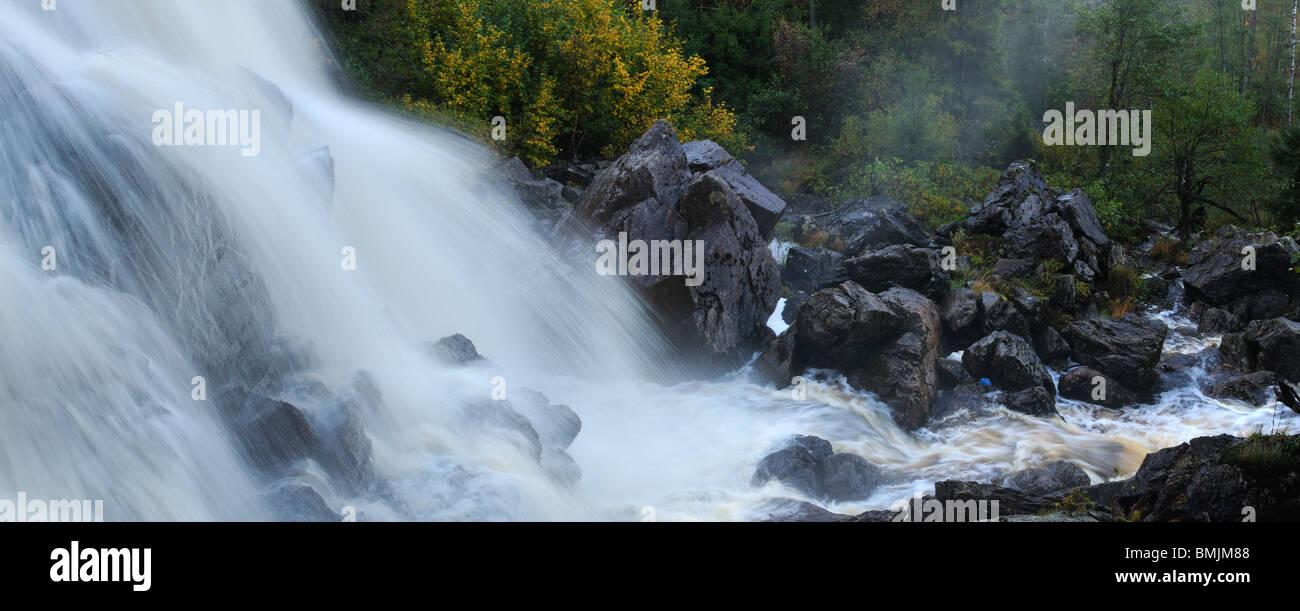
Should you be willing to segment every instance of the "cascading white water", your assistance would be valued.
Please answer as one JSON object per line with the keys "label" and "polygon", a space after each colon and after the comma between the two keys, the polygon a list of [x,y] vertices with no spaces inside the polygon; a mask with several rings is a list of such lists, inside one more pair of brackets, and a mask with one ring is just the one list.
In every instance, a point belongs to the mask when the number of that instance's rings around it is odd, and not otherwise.
{"label": "cascading white water", "polygon": [[[812,383],[806,401],[744,381],[741,373],[719,381],[664,385],[674,366],[639,303],[616,278],[599,277],[591,265],[572,266],[540,240],[516,204],[487,187],[489,156],[455,135],[410,123],[344,98],[321,66],[320,38],[297,2],[246,0],[107,1],[59,0],[55,11],[42,11],[37,1],[5,0],[0,25],[0,430],[0,499],[22,492],[47,498],[105,500],[105,519],[266,519],[278,515],[264,493],[281,484],[250,468],[218,410],[231,408],[220,399],[192,400],[192,378],[203,375],[209,389],[276,383],[315,417],[328,418],[328,397],[354,392],[358,372],[365,372],[383,397],[377,410],[362,411],[380,489],[348,490],[314,465],[294,477],[318,490],[335,511],[348,504],[377,519],[642,519],[641,507],[653,506],[657,519],[749,519],[767,497],[800,495],[776,484],[749,486],[755,463],[793,434],[816,434],[881,466],[893,480],[865,502],[831,506],[840,512],[884,507],[943,478],[986,478],[1055,458],[1074,459],[1097,479],[1132,473],[1144,453],[1205,433],[1246,433],[1271,426],[1272,408],[1250,409],[1208,400],[1192,387],[1165,394],[1158,405],[1115,413],[1063,400],[1065,422],[1027,417],[1000,409],[964,411],[912,436],[897,429],[882,404],[843,385]],[[486,400],[499,373],[510,391],[531,386],[572,407],[584,422],[570,453],[584,473],[574,488],[559,484],[509,438],[485,433],[461,416],[464,407]],[[236,147],[154,146],[152,116],[180,102],[190,109],[260,109],[261,154],[245,158]],[[418,344],[458,332],[470,337],[496,366],[449,368],[430,361]],[[40,268],[47,245],[57,254],[57,270]],[[346,247],[355,248],[356,270],[340,266]]]}

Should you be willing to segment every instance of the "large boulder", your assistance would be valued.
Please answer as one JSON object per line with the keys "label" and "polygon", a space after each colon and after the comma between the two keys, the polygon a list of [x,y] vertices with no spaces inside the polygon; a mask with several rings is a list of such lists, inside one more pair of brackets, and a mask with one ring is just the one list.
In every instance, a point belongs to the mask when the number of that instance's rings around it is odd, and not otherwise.
{"label": "large boulder", "polygon": [[1072,322],[1065,330],[1064,335],[1072,348],[1074,360],[1089,366],[1114,379],[1130,389],[1138,391],[1148,390],[1159,379],[1156,365],[1160,359],[1168,329],[1162,322],[1138,316],[1130,313],[1117,320],[1097,318]]}
{"label": "large boulder", "polygon": [[606,222],[615,214],[627,207],[638,204],[648,199],[654,199],[664,206],[674,206],[684,190],[689,176],[687,161],[675,130],[668,122],[660,120],[630,146],[630,150],[611,166],[600,173],[583,193],[574,210],[580,217],[598,224]]}
{"label": "large boulder", "polygon": [[1003,266],[1002,275],[1008,277],[1023,273],[1031,265],[1050,260],[1060,262],[1064,268],[1084,281],[1090,282],[1104,277],[1112,266],[1116,244],[1106,236],[1092,203],[1079,188],[1062,195],[1051,188],[1032,162],[1016,161],[1009,166],[987,198],[972,210],[966,222],[967,230],[974,234],[983,234],[1003,237],[1000,255],[1009,262]]}
{"label": "large boulder", "polygon": [[1205,309],[1201,314],[1198,321],[1197,332],[1203,334],[1215,334],[1234,333],[1242,330],[1242,323],[1236,315],[1219,308],[1211,307]]}
{"label": "large boulder", "polygon": [[836,209],[822,224],[830,237],[829,241],[843,244],[843,252],[849,256],[856,256],[867,250],[874,250],[890,246],[906,244],[917,247],[928,247],[932,245],[932,239],[920,222],[905,212],[905,207],[894,199],[879,197],[849,200]]}
{"label": "large boulder", "polygon": [[689,169],[693,172],[706,172],[721,167],[734,161],[733,157],[719,144],[711,140],[700,140],[682,144],[682,148],[687,160]]}
{"label": "large boulder", "polygon": [[729,184],[754,219],[764,240],[770,242],[775,232],[775,228],[788,206],[784,200],[770,191],[751,175],[743,165],[718,144],[710,140],[688,142],[682,146],[690,171],[700,173],[715,171]]}
{"label": "large boulder", "polygon": [[966,349],[962,356],[963,365],[974,378],[987,378],[995,387],[1011,392],[1007,397],[1008,407],[1036,415],[1055,413],[1055,386],[1049,373],[1028,341],[1021,337],[1004,331],[995,331]]}
{"label": "large boulder", "polygon": [[1089,485],[1090,479],[1086,472],[1074,463],[1063,460],[1056,460],[1044,466],[1017,471],[1007,475],[1001,483],[1005,487],[1040,496],[1047,496],[1063,491]]}
{"label": "large boulder", "polygon": [[844,273],[849,278],[871,291],[883,291],[895,286],[916,290],[931,296],[942,296],[948,287],[948,278],[941,270],[937,252],[932,249],[901,244],[886,247],[879,250],[869,250],[858,256],[847,259],[843,264]]}
{"label": "large boulder", "polygon": [[909,289],[893,288],[877,295],[850,281],[814,294],[801,307],[792,327],[770,343],[755,362],[754,370],[759,378],[783,388],[808,367],[840,370],[855,388],[875,393],[891,407],[895,421],[906,430],[923,425],[932,412],[938,384],[936,361],[939,357],[940,322],[937,309],[927,297]]}
{"label": "large boulder", "polygon": [[1136,394],[1127,388],[1117,380],[1087,366],[1081,366],[1070,370],[1061,376],[1059,383],[1059,392],[1062,397],[1095,404],[1111,408],[1120,408],[1133,403],[1137,400]]}
{"label": "large boulder", "polygon": [[902,429],[911,430],[920,427],[928,420],[933,409],[938,390],[938,380],[935,363],[939,356],[941,326],[936,306],[923,295],[907,288],[893,288],[878,295],[900,319],[902,334],[871,356],[859,370],[847,376],[853,386],[875,393],[891,407],[894,420]]}
{"label": "large boulder", "polygon": [[1068,193],[1060,196],[1055,200],[1055,208],[1058,214],[1063,217],[1076,232],[1100,247],[1105,247],[1109,245],[1110,241],[1103,228],[1091,201],[1081,190],[1076,188]]}
{"label": "large boulder", "polygon": [[949,293],[945,298],[940,309],[940,313],[943,329],[943,339],[948,346],[957,349],[962,349],[986,334],[983,327],[982,311],[980,295],[968,288],[959,288]]}
{"label": "large boulder", "polygon": [[1225,399],[1234,399],[1255,406],[1261,406],[1267,403],[1271,388],[1277,381],[1277,374],[1269,371],[1259,371],[1247,374],[1237,374],[1218,381],[1206,388],[1205,392],[1208,396]]}
{"label": "large boulder", "polygon": [[1047,184],[1040,172],[1028,161],[1015,161],[1005,170],[994,189],[983,202],[972,210],[967,220],[967,228],[973,234],[1003,235],[1012,229],[1026,225],[1041,216],[1049,203],[1056,199],[1056,194]]}
{"label": "large boulder", "polygon": [[779,388],[784,388],[793,383],[792,379],[803,371],[803,367],[798,359],[796,338],[793,328],[788,328],[777,337],[770,341],[754,362],[752,367],[754,379],[759,383],[768,382]]}
{"label": "large boulder", "polygon": [[1255,320],[1248,325],[1244,334],[1248,350],[1250,351],[1249,359],[1254,369],[1272,371],[1280,375],[1292,383],[1300,382],[1300,323],[1282,317],[1269,320]]}
{"label": "large boulder", "polygon": [[[1293,240],[1267,232],[1251,233],[1233,226],[1225,226],[1194,246],[1188,258],[1188,264],[1183,276],[1188,301],[1199,300],[1228,311],[1244,321],[1279,317],[1295,311],[1300,298],[1300,276],[1293,271],[1292,259],[1300,250]],[[1254,250],[1254,270],[1242,268],[1247,256],[1242,251],[1248,247]]]}
{"label": "large boulder", "polygon": [[698,175],[688,186],[678,206],[680,216],[685,222],[684,240],[705,244],[703,282],[698,286],[689,286],[679,277],[665,277],[649,289],[651,301],[665,318],[671,335],[687,344],[703,344],[706,361],[714,359],[728,369],[747,360],[755,343],[767,336],[766,322],[780,298],[779,268],[752,218],[726,183],[713,173]]}
{"label": "large boulder", "polygon": [[575,206],[575,217],[596,229],[600,237],[621,244],[646,243],[655,253],[654,240],[676,243],[694,259],[695,245],[703,244],[703,261],[689,261],[702,270],[701,276],[691,277],[666,273],[634,275],[629,279],[647,299],[673,345],[704,375],[719,374],[744,363],[759,344],[771,336],[765,325],[780,298],[780,271],[759,225],[733,185],[741,184],[734,176],[722,173],[723,167],[691,175],[686,156],[671,125],[661,120],[631,146],[629,152],[599,174]]}
{"label": "large boulder", "polygon": [[1004,257],[1040,261],[1054,260],[1071,265],[1079,256],[1079,244],[1075,239],[1072,229],[1066,221],[1056,214],[1045,214],[1011,230],[1005,236],[1001,253]]}
{"label": "large boulder", "polygon": [[860,366],[868,355],[878,351],[880,342],[897,334],[902,318],[893,308],[878,296],[850,281],[833,288],[814,293],[801,307],[795,331],[802,362],[808,366],[835,368],[846,370]]}
{"label": "large boulder", "polygon": [[1296,436],[1260,435],[1246,439],[1220,435],[1213,437],[1203,437],[1147,455],[1133,478],[1091,486],[1084,489],[1092,500],[1131,520],[1149,522],[1241,522],[1247,515],[1259,521],[1294,521],[1300,518],[1300,480],[1295,476],[1300,467],[1300,446]]}
{"label": "large boulder", "polygon": [[795,246],[788,251],[782,274],[782,281],[793,290],[811,293],[827,287],[836,285],[848,279],[844,274],[842,267],[844,256],[840,253],[823,247],[811,248]]}
{"label": "large boulder", "polygon": [[1030,327],[1026,305],[1030,304],[1014,295],[1010,298],[1006,298],[992,291],[985,291],[980,295],[986,333],[1000,330],[1009,332],[1026,339],[1030,339]]}

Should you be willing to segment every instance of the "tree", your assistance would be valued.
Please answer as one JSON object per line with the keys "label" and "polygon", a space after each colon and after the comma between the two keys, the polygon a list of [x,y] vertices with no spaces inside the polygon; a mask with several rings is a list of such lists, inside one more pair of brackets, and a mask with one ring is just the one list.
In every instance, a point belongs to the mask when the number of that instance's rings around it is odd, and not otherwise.
{"label": "tree", "polygon": [[[1182,51],[1184,43],[1193,35],[1194,28],[1183,22],[1180,15],[1181,9],[1170,0],[1101,0],[1094,8],[1081,10],[1079,22],[1079,33],[1090,45],[1090,57],[1080,59],[1085,62],[1085,73],[1090,72],[1089,80],[1101,91],[1100,102],[1107,109],[1120,110],[1146,107],[1170,82],[1179,80],[1178,69],[1186,58]],[[1109,173],[1113,147],[1098,147],[1099,162],[1096,174],[1103,177]]]}
{"label": "tree", "polygon": [[534,165],[543,165],[560,156],[579,157],[613,154],[624,149],[658,119],[670,119],[684,139],[713,138],[734,150],[744,149],[744,140],[735,133],[736,120],[727,106],[713,103],[709,87],[696,85],[708,71],[703,58],[683,52],[681,44],[658,17],[641,10],[638,0],[531,0],[527,2],[500,2],[493,0],[422,0],[358,2],[358,11],[338,11],[336,2],[317,0],[317,12],[336,27],[346,59],[354,74],[386,98],[438,121],[449,115],[485,134],[493,116],[505,117],[507,125],[505,148]]}
{"label": "tree", "polygon": [[1248,220],[1236,209],[1243,200],[1265,197],[1271,185],[1261,171],[1257,134],[1250,124],[1254,111],[1253,103],[1241,96],[1228,75],[1202,70],[1176,93],[1161,101],[1154,110],[1154,139],[1153,168],[1165,181],[1149,199],[1171,194],[1176,200],[1177,229],[1184,236],[1194,229],[1197,209],[1206,206],[1219,210],[1242,221]]}

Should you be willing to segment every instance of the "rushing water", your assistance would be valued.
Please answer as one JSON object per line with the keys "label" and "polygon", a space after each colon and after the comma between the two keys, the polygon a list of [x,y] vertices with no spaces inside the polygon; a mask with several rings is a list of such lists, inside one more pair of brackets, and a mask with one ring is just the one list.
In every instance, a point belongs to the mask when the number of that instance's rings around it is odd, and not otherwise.
{"label": "rushing water", "polygon": [[[454,134],[416,125],[348,99],[335,89],[311,22],[296,2],[259,0],[161,1],[58,0],[56,11],[42,11],[36,1],[0,0],[0,436],[0,498],[104,499],[106,520],[269,519],[267,491],[280,485],[248,467],[221,418],[223,399],[193,400],[193,378],[201,375],[210,391],[230,385],[318,386],[341,395],[364,370],[383,396],[378,409],[363,414],[382,495],[337,487],[314,465],[293,477],[316,488],[331,507],[356,506],[366,518],[458,520],[642,519],[648,506],[659,520],[754,520],[763,499],[800,495],[775,483],[760,489],[749,484],[755,463],[794,434],[816,434],[883,467],[890,481],[865,502],[832,506],[837,512],[881,508],[945,478],[984,478],[1058,458],[1075,460],[1097,480],[1132,474],[1145,453],[1203,434],[1296,427],[1289,411],[1275,423],[1275,404],[1257,409],[1206,399],[1191,380],[1163,394],[1157,404],[1117,412],[1060,400],[1062,420],[1031,418],[989,405],[959,410],[913,435],[897,430],[881,403],[838,382],[810,384],[806,400],[748,382],[743,371],[719,381],[666,384],[676,367],[639,303],[616,278],[598,277],[590,265],[573,266],[539,239],[517,204],[490,187],[489,157]],[[584,473],[575,487],[555,483],[526,452],[460,418],[462,407],[487,398],[499,373],[511,389],[534,387],[578,412],[584,427],[569,451]],[[181,102],[190,109],[260,109],[260,153],[244,157],[238,147],[154,146],[154,113]],[[472,338],[494,365],[450,369],[428,360],[418,344],[457,332]],[[1165,350],[1194,353],[1214,343],[1174,331]],[[340,265],[347,247],[356,255],[355,271]],[[299,402],[310,413],[327,408],[308,397]],[[1160,314],[1173,328],[1187,322],[1173,312]],[[57,257],[55,269],[43,269],[49,247]]]}

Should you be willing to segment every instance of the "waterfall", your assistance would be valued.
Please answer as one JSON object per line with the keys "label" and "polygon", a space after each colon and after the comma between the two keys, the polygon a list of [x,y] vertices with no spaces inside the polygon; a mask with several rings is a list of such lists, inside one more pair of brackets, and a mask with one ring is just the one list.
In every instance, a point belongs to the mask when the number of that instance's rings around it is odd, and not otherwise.
{"label": "waterfall", "polygon": [[[34,0],[0,0],[0,377],[0,498],[103,499],[105,520],[266,520],[358,515],[365,519],[464,520],[755,519],[754,509],[773,496],[800,496],[776,483],[750,486],[754,465],[793,434],[815,434],[880,466],[892,479],[866,501],[830,506],[844,512],[884,507],[947,478],[982,479],[1050,457],[1075,460],[1097,480],[1131,474],[1147,452],[1206,433],[1246,433],[1270,426],[1273,408],[1249,409],[1208,399],[1191,386],[1165,394],[1157,405],[1115,412],[1063,400],[1063,420],[1032,418],[994,407],[957,413],[911,435],[898,430],[882,403],[835,380],[809,383],[807,399],[751,383],[742,371],[716,381],[683,381],[643,305],[619,279],[598,276],[591,261],[564,255],[539,235],[518,203],[495,185],[492,156],[463,137],[351,99],[337,88],[327,50],[306,11],[297,2],[253,0],[58,0],[53,11]],[[186,109],[229,121],[257,121],[257,144],[183,146],[185,129],[158,136],[168,119],[185,123]],[[524,408],[534,396],[536,389],[579,415],[583,429],[567,452],[581,477],[557,476],[558,453],[536,446],[562,423],[553,411]],[[470,337],[487,360],[462,367],[431,358],[425,343],[457,333]],[[494,390],[504,392],[531,424],[491,407]],[[1165,349],[1195,353],[1214,342],[1179,338]]]}
{"label": "waterfall", "polygon": [[[370,506],[372,516],[463,519],[556,518],[575,515],[570,493],[538,479],[521,450],[471,442],[458,428],[462,404],[490,396],[493,375],[455,370],[430,361],[419,343],[463,332],[500,368],[510,389],[557,374],[614,379],[660,370],[657,335],[623,287],[572,270],[535,235],[515,203],[491,189],[487,154],[455,134],[419,126],[348,100],[335,90],[316,31],[297,3],[260,1],[116,2],[61,0],[51,12],[32,2],[11,0],[0,27],[0,242],[3,247],[0,340],[0,493],[105,499],[107,519],[259,519],[274,515],[265,504],[265,474],[249,473],[228,428],[250,390],[290,399],[315,419],[329,419],[330,397],[344,396],[359,373],[376,387],[383,405],[360,414],[385,489],[364,494],[331,486],[310,466],[294,477],[314,486],[333,506]],[[157,146],[155,117],[179,107],[196,111],[258,111],[261,149],[251,156],[232,146]],[[206,400],[194,400],[196,377],[203,378]]]}

